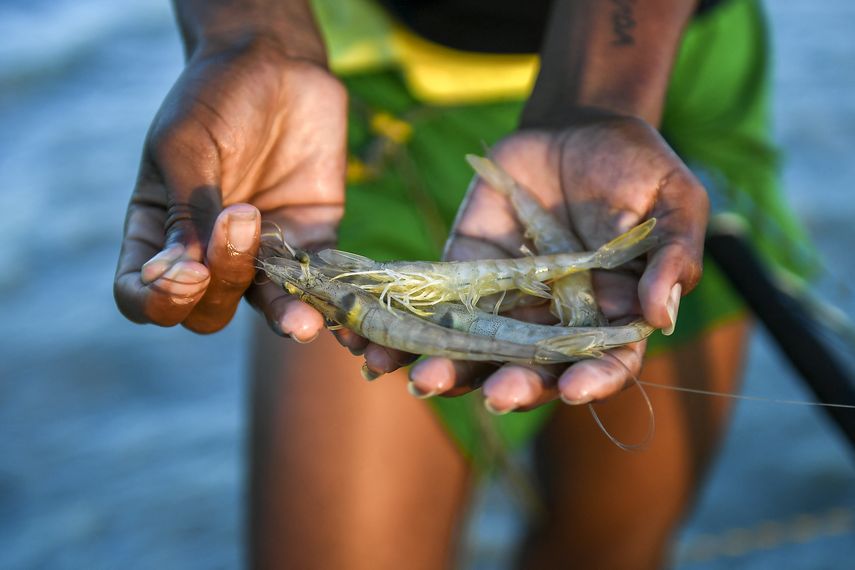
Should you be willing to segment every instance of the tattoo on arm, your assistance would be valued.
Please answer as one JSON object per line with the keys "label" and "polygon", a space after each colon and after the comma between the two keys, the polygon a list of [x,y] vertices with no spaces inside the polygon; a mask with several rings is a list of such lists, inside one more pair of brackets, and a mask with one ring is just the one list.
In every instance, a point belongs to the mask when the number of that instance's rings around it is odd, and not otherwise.
{"label": "tattoo on arm", "polygon": [[634,10],[635,6],[635,0],[611,0],[614,7],[611,17],[614,36],[611,43],[616,46],[635,45],[635,40],[633,34],[636,23]]}

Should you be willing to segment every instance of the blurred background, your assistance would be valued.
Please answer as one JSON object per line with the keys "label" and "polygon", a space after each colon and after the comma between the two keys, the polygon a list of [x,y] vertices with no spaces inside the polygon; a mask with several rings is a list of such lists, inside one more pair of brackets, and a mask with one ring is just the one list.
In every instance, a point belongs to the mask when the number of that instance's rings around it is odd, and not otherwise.
{"label": "blurred background", "polygon": [[[245,406],[246,331],[251,314],[245,307],[226,331],[204,338],[182,330],[135,326],[123,320],[112,301],[112,279],[125,209],[148,124],[182,66],[182,53],[167,0],[4,0],[0,5],[0,175],[3,217],[0,231],[0,568],[233,568],[241,565]],[[845,568],[855,560],[855,464],[852,452],[819,409],[740,402],[719,460],[674,552],[676,568]],[[855,33],[855,5],[845,0],[776,0],[767,3],[775,47],[775,115],[778,138],[786,154],[785,188],[836,279],[824,278],[818,290],[853,316],[855,300],[841,285],[855,279],[852,244],[855,239]],[[471,567],[496,568],[520,529],[515,511],[496,488],[486,490],[469,527]],[[761,329],[752,340],[745,393],[776,398],[810,399],[799,380],[790,372]]]}

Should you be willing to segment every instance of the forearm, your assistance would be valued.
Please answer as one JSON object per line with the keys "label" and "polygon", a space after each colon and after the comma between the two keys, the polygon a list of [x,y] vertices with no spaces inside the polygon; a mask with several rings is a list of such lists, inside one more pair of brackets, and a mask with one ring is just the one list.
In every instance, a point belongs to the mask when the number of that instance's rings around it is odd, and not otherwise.
{"label": "forearm", "polygon": [[197,53],[242,46],[253,42],[262,41],[268,42],[289,56],[308,60],[322,65],[326,65],[326,54],[323,42],[314,19],[308,0],[173,0],[177,18],[185,46],[185,52],[188,58]]}
{"label": "forearm", "polygon": [[541,68],[534,90],[523,115],[522,125],[545,125],[571,119],[577,108],[594,107],[621,114],[637,116],[656,126],[660,121],[668,80],[683,30],[693,14],[696,2],[692,0],[557,0],[553,8],[541,53]]}

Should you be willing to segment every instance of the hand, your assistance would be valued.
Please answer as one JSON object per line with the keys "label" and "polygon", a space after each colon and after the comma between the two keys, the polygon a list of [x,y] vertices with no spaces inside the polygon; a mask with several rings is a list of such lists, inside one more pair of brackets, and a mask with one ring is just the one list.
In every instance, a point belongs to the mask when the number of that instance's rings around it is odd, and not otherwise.
{"label": "hand", "polygon": [[[305,248],[329,246],[335,243],[337,225],[343,213],[347,92],[321,65],[287,55],[271,42],[257,41],[236,48],[194,53],[154,120],[146,141],[138,179],[128,207],[124,237],[114,284],[117,306],[130,321],[170,326],[180,323],[198,333],[216,332],[230,321],[240,300],[254,279],[261,218],[277,223],[291,244]],[[269,284],[251,287],[250,301],[264,314],[274,330],[302,341],[312,340],[324,326],[320,314]]]}
{"label": "hand", "polygon": [[[612,322],[641,313],[650,323],[668,333],[674,330],[680,296],[690,291],[700,279],[704,233],[708,214],[708,199],[702,186],[653,128],[639,119],[600,114],[556,131],[524,130],[507,138],[496,147],[494,159],[521,183],[533,191],[591,250],[652,216],[658,220],[654,233],[661,241],[648,256],[642,275],[625,272],[594,272],[595,294],[604,314]],[[410,373],[414,388],[421,394],[459,395],[478,387],[484,378],[483,392],[488,408],[500,413],[528,409],[558,398],[575,405],[605,398],[621,390],[630,377],[639,373],[644,350],[644,342],[608,351],[612,357],[582,361],[562,370],[506,365],[495,371],[485,365],[431,358],[416,364]],[[525,234],[506,199],[479,180],[468,192],[446,250],[448,260],[517,256]],[[539,313],[529,310],[529,319],[544,320],[546,308]]]}

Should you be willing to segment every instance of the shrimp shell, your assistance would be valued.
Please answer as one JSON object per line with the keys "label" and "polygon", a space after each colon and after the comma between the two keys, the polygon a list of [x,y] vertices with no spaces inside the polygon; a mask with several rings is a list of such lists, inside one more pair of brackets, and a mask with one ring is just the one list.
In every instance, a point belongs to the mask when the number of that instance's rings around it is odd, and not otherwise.
{"label": "shrimp shell", "polygon": [[[441,303],[433,307],[432,311],[423,318],[444,327],[498,340],[506,340],[528,344],[567,334],[568,329],[564,327],[531,323],[478,310],[470,311],[459,303]],[[626,325],[599,327],[572,327],[572,332],[590,334],[596,339],[590,347],[589,356],[598,356],[597,352],[645,339],[656,329],[641,319]]]}

